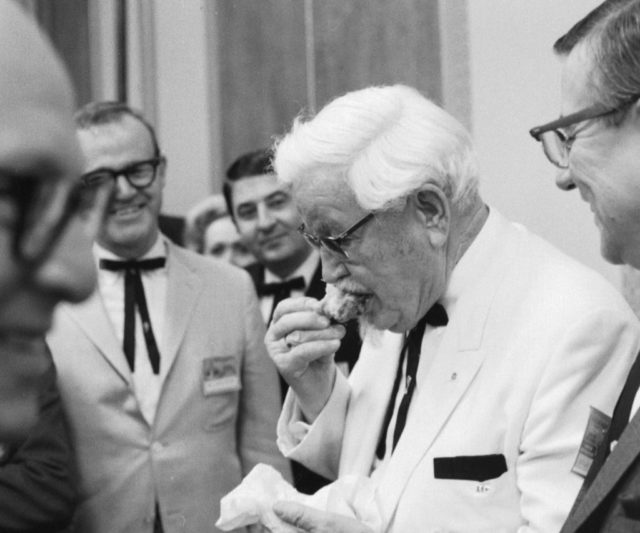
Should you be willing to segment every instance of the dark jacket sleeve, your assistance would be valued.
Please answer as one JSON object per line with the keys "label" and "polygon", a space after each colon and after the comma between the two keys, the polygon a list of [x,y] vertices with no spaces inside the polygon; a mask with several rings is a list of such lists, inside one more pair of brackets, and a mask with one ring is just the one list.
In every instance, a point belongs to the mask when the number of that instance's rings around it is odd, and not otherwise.
{"label": "dark jacket sleeve", "polygon": [[18,532],[54,532],[64,528],[70,521],[75,507],[75,464],[69,432],[56,383],[55,369],[52,362],[50,367],[43,377],[42,388],[39,398],[40,410],[39,420],[22,443],[12,448],[4,447],[0,463],[0,531],[7,533]]}

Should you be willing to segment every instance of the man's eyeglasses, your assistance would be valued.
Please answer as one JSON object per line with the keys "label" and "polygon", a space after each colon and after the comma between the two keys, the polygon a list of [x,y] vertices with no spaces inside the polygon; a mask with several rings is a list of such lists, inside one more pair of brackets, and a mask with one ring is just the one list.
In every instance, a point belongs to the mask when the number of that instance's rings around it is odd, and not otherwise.
{"label": "man's eyeglasses", "polygon": [[13,251],[16,258],[26,264],[33,265],[42,261],[49,253],[65,230],[70,220],[78,216],[85,222],[86,230],[95,233],[102,219],[111,188],[105,185],[88,188],[78,182],[14,175],[0,171],[0,225],[7,227],[13,232]]}
{"label": "man's eyeglasses", "polygon": [[343,247],[344,242],[357,230],[368,222],[374,217],[374,213],[369,213],[337,236],[320,237],[305,231],[304,223],[297,229],[306,239],[311,245],[318,249],[322,247],[338,255],[343,258],[349,259],[347,251]]}
{"label": "man's eyeglasses", "polygon": [[564,169],[568,168],[569,164],[569,156],[575,135],[568,135],[561,129],[584,121],[606,116],[617,112],[632,104],[640,98],[640,95],[635,95],[614,108],[606,107],[600,104],[595,105],[552,121],[544,125],[532,128],[529,133],[536,140],[542,142],[544,152],[549,161],[559,168]]}
{"label": "man's eyeglasses", "polygon": [[81,178],[84,185],[88,187],[98,187],[107,182],[116,182],[119,176],[123,176],[127,181],[131,187],[140,190],[150,186],[156,178],[158,166],[164,163],[165,159],[162,155],[155,158],[134,163],[124,168],[117,170],[106,168],[101,168],[85,174]]}

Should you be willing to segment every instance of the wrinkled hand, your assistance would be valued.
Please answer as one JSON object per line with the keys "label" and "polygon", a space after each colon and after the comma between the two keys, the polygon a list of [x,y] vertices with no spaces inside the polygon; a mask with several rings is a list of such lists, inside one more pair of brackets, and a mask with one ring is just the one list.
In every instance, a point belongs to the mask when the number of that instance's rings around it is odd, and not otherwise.
{"label": "wrinkled hand", "polygon": [[281,501],[275,504],[273,510],[278,517],[286,523],[296,527],[302,532],[307,533],[373,533],[373,530],[355,519],[346,517],[333,513],[318,510],[298,503]]}
{"label": "wrinkled hand", "polygon": [[270,356],[281,374],[295,393],[303,413],[308,421],[313,421],[327,402],[334,384],[336,367],[332,357],[340,346],[340,342],[346,331],[343,325],[330,325],[330,320],[320,313],[320,302],[312,298],[302,297],[283,300],[275,309],[273,319],[265,337],[266,346]]}

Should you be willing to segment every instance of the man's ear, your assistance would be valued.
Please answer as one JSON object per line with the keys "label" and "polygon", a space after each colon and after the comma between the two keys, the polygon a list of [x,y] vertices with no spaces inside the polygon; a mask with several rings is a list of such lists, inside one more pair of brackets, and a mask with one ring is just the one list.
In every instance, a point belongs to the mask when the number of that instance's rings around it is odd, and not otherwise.
{"label": "man's ear", "polygon": [[449,201],[443,190],[435,184],[427,184],[412,195],[412,200],[415,205],[417,215],[428,230],[434,245],[444,237],[445,242],[449,232],[451,214]]}
{"label": "man's ear", "polygon": [[161,188],[164,188],[166,182],[165,177],[166,170],[167,166],[167,162],[166,157],[162,156],[156,170],[157,175],[156,179],[161,181]]}

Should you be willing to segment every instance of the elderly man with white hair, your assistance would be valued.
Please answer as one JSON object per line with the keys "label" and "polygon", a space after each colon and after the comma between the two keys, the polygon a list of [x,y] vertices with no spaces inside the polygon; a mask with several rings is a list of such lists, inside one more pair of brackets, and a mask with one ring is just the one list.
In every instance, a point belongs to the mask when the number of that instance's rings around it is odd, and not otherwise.
{"label": "elderly man with white hair", "polygon": [[[278,145],[274,162],[277,176],[289,186],[304,223],[300,230],[321,253],[324,280],[336,287],[338,306],[351,306],[366,333],[359,360],[349,379],[337,372],[332,357],[345,330],[327,315],[332,306],[307,298],[284,300],[277,309],[266,339],[270,355],[291,387],[279,423],[279,444],[285,455],[330,478],[351,474],[373,477],[386,532],[481,531],[554,532],[560,529],[593,458],[593,446],[606,428],[618,391],[640,345],[636,318],[618,293],[605,280],[484,203],[478,191],[478,174],[470,136],[457,121],[410,87],[394,86],[363,89],[335,99],[309,121],[299,120]],[[277,503],[275,513],[304,532],[366,532],[358,521],[324,513],[293,503]]]}

